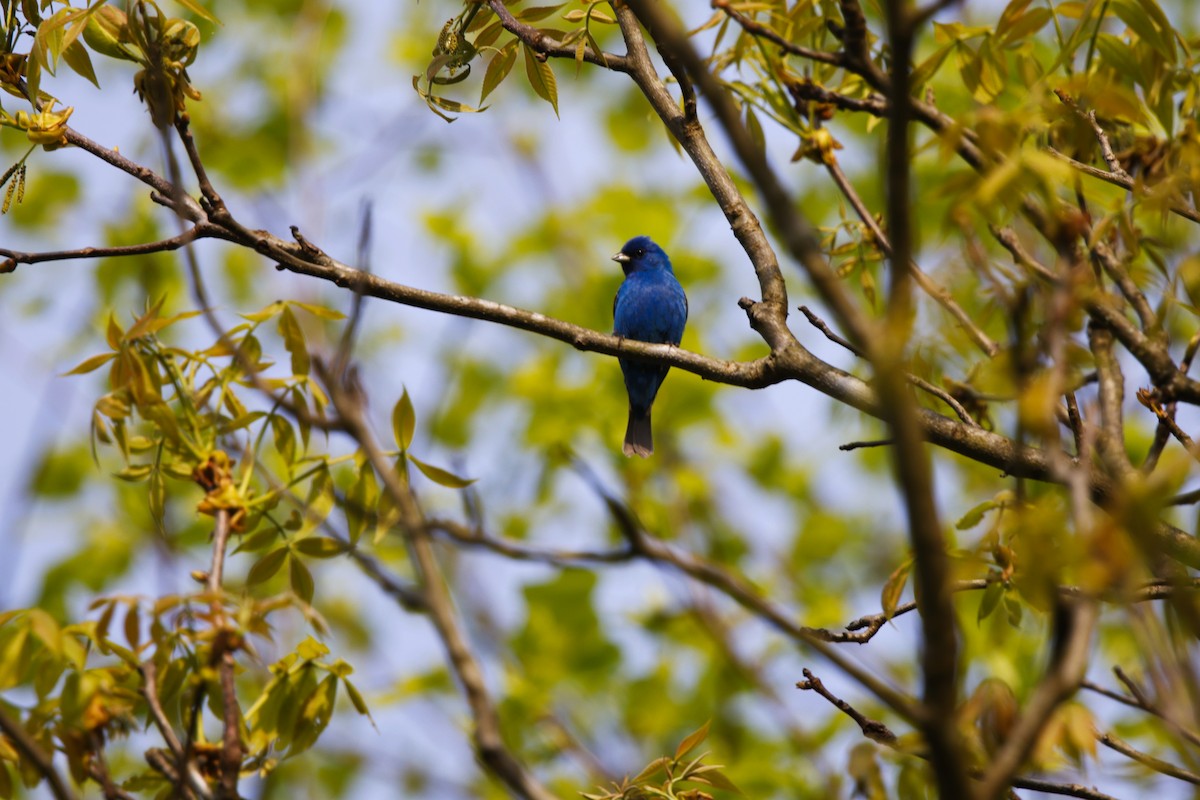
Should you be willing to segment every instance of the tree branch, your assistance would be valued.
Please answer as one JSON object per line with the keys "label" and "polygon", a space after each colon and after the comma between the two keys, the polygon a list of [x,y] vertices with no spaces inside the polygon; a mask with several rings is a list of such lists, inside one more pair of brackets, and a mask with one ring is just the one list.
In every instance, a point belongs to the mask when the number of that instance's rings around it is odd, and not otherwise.
{"label": "tree branch", "polygon": [[[565,45],[535,28],[516,19],[501,0],[487,0],[487,4],[497,16],[504,28],[515,35],[526,45],[545,56],[575,60],[577,56],[576,46],[572,45]],[[590,47],[585,47],[582,56],[584,61],[621,73],[631,73],[631,66],[627,57],[604,52],[596,52]]]}
{"label": "tree branch", "polygon": [[70,250],[35,252],[31,253],[0,248],[0,257],[5,257],[6,261],[0,263],[0,274],[14,271],[18,265],[64,260],[133,256],[177,250],[197,240],[205,238],[216,238],[232,242],[232,237],[221,228],[206,222],[199,222],[177,236],[159,241],[132,245],[109,247],[88,247]]}
{"label": "tree branch", "polygon": [[[851,340],[861,345],[867,340],[869,325],[849,296],[843,283],[826,261],[812,225],[796,211],[794,202],[745,128],[737,105],[692,46],[679,22],[665,6],[652,0],[628,0],[625,6],[649,29],[660,50],[670,51],[687,72],[716,115],[719,124],[730,140],[739,159],[750,174],[763,197],[769,217],[790,254],[804,268],[817,291]],[[741,243],[750,255],[763,288],[763,302],[771,304],[775,317],[781,321],[787,309],[786,292],[773,254],[756,256],[759,251],[770,250],[750,209],[732,208],[714,193]],[[618,7],[618,18],[633,57],[642,35],[627,12]],[[647,90],[656,79],[647,62],[644,68],[630,73],[661,116],[663,112]],[[709,185],[713,187],[710,177],[720,175],[733,186],[720,162],[705,164],[696,162]],[[695,132],[681,130],[676,137],[695,162],[696,156],[687,143],[700,133],[699,124],[694,124]],[[773,351],[787,341],[767,340]]]}
{"label": "tree branch", "polygon": [[881,407],[895,444],[890,450],[895,477],[902,491],[914,561],[914,588],[920,610],[922,637],[920,648],[923,712],[919,725],[929,745],[932,766],[941,797],[970,797],[970,788],[964,764],[962,741],[956,729],[959,682],[959,636],[952,595],[951,566],[935,500],[932,466],[912,397],[908,392],[903,369],[915,311],[911,289],[913,282],[913,237],[911,224],[910,117],[910,63],[915,35],[914,22],[906,3],[895,0],[885,4],[891,59],[885,174],[887,218],[891,240],[890,277],[885,334],[868,347]]}
{"label": "tree branch", "polygon": [[488,692],[481,667],[470,647],[458,621],[453,602],[434,554],[428,524],[406,479],[397,471],[378,445],[366,422],[361,396],[356,386],[344,384],[333,377],[319,359],[314,365],[347,432],[360,447],[396,505],[409,549],[421,585],[425,608],[443,644],[452,669],[465,695],[473,722],[473,737],[479,757],[491,772],[518,796],[527,800],[551,800],[555,798],[508,748],[503,739],[498,711]]}
{"label": "tree branch", "polygon": [[77,796],[67,782],[54,766],[52,756],[44,752],[41,747],[18,720],[12,718],[5,709],[0,708],[0,729],[9,739],[16,750],[33,764],[46,780],[52,793],[57,800],[76,800]]}

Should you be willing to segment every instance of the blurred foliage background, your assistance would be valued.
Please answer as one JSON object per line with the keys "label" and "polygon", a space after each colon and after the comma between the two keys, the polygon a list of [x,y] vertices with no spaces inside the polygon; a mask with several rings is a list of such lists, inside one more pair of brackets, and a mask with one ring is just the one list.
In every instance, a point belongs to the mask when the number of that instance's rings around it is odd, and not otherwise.
{"label": "blurred foliage background", "polygon": [[[265,400],[237,363],[247,356],[275,388],[316,413],[326,401],[306,354],[332,357],[353,307],[352,292],[283,270],[243,246],[202,240],[191,247],[234,358],[199,311],[183,252],[40,262],[0,277],[0,415],[8,444],[0,452],[0,703],[90,796],[114,795],[89,771],[102,751],[116,788],[137,798],[176,791],[144,753],[165,746],[149,719],[138,664],[155,663],[169,723],[218,751],[222,710],[212,631],[234,625],[246,759],[240,793],[248,797],[502,797],[508,792],[472,751],[470,713],[429,618],[398,606],[351,550],[402,582],[420,579],[367,457],[343,434],[312,428]],[[615,360],[509,327],[367,299],[354,354],[373,429],[405,467],[428,518],[448,522],[432,539],[462,626],[497,706],[504,740],[554,796],[571,797],[635,774],[707,723],[706,757],[748,798],[933,796],[931,776],[908,722],[755,610],[663,561],[555,558],[555,552],[620,550],[624,508],[663,545],[736,574],[791,621],[830,630],[909,601],[910,539],[885,448],[838,446],[888,437],[883,424],[794,381],[751,392],[673,369],[655,405],[656,456],[626,461],[618,447],[627,403]],[[626,75],[569,59],[539,60],[500,29],[460,83],[429,82],[460,73],[443,27],[480,7],[455,3],[163,1],[161,15],[188,21],[201,43],[187,71],[191,128],[210,177],[241,224],[284,236],[292,224],[328,254],[401,284],[498,301],[606,332],[620,274],[609,258],[631,235],[649,234],[668,251],[691,304],[683,349],[743,361],[768,354],[736,302],[760,292],[750,263],[702,180]],[[1128,271],[1151,297],[1178,360],[1195,329],[1196,225],[1163,209],[1194,202],[1198,20],[1186,1],[949,3],[922,32],[915,56],[917,88],[1003,164],[981,174],[954,156],[953,137],[920,132],[914,142],[916,260],[1002,349],[987,359],[953,318],[922,297],[908,369],[963,401],[984,427],[1033,442],[1056,439],[1035,425],[1060,398],[1038,394],[1039,334],[1052,308],[989,235],[988,225],[1017,225],[1023,198],[1086,197],[1087,211],[1126,247]],[[1065,492],[935,450],[936,491],[958,580],[981,582],[958,596],[965,749],[983,765],[1005,714],[1034,693],[1053,645],[1052,585],[1134,588],[1156,576],[1125,530],[1158,513],[1192,531],[1192,506],[1161,503],[1195,484],[1195,462],[1181,446],[1168,447],[1142,494],[1147,508],[1114,521],[1111,535],[1076,530]],[[858,99],[870,90],[850,73],[790,55],[748,34],[720,7],[678,3],[678,12],[740,103],[744,122],[820,234],[824,253],[868,317],[885,314],[887,264],[822,162],[836,158],[868,208],[883,213],[885,124],[872,115],[829,110],[821,127],[789,96],[788,81],[805,79]],[[1167,721],[1089,690],[1059,708],[1023,771],[1058,785],[1094,785],[1115,796],[1190,796],[1157,767],[1097,746],[1097,730],[1117,733],[1146,753],[1196,769],[1195,620],[1173,606],[1116,602],[1103,614],[1088,679],[1125,696],[1111,669],[1120,666],[1159,703],[1180,703]],[[14,117],[0,132],[0,168],[16,164],[0,247],[24,252],[130,245],[175,236],[179,224],[137,181],[76,148],[45,150]],[[133,88],[140,64],[99,55],[89,42],[96,86],[66,57],[39,80],[84,136],[166,176],[164,140]],[[191,472],[220,448],[258,499],[231,545],[220,614],[204,591],[214,519]],[[911,692],[921,683],[917,614],[890,621],[866,645],[836,644],[868,673]],[[836,50],[841,7],[831,0],[728,4],[805,48]],[[577,1],[540,7],[507,3],[519,20],[561,36],[586,24],[591,47],[624,52],[612,5]],[[1052,90],[1095,112],[1143,194],[1088,180],[1046,147],[1102,169],[1094,133]],[[807,667],[860,712],[911,738],[895,748],[864,741],[854,721],[797,684]],[[7,55],[37,49],[33,32],[69,5],[4,0]],[[46,783],[10,739],[0,739],[0,796],[46,796]],[[1094,369],[1078,303],[1056,362],[1085,399]],[[791,330],[815,355],[864,378],[871,371],[792,311]],[[1137,460],[1151,447],[1159,418],[1128,402],[1123,446]],[[779,252],[792,300],[831,320],[803,273]],[[756,210],[757,197],[701,101],[700,120]],[[463,34],[476,38],[498,19],[484,7]],[[509,553],[460,536],[477,523]],[[1148,382],[1126,354],[1129,393]],[[883,31],[881,8],[864,2],[872,31]],[[10,90],[4,113],[31,109]]]}

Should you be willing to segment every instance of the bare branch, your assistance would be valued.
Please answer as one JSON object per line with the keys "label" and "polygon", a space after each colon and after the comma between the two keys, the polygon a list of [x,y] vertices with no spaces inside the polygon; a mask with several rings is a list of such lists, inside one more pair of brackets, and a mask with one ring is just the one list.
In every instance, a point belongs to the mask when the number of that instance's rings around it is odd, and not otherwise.
{"label": "bare branch", "polygon": [[207,204],[205,210],[211,218],[219,218],[227,214],[224,202],[210,181],[190,129],[190,116],[184,112],[176,115],[174,124],[178,135],[183,144],[188,160],[197,179],[203,200]]}
{"label": "bare branch", "polygon": [[1078,104],[1068,93],[1061,89],[1057,89],[1053,91],[1060,100],[1090,124],[1097,139],[1103,157],[1112,175],[1117,178],[1132,181],[1132,177],[1121,167],[1120,163],[1112,149],[1107,134],[1099,124],[1094,110],[1089,109],[1085,111]]}
{"label": "bare branch", "polygon": [[469,547],[483,549],[514,560],[550,564],[563,567],[576,567],[582,564],[608,564],[628,562],[638,554],[631,548],[607,550],[566,550],[541,548],[503,538],[488,535],[452,520],[431,517],[427,522],[429,529],[439,533],[455,543]]}
{"label": "bare branch", "polygon": [[[940,795],[944,797],[970,797],[970,788],[963,758],[962,740],[956,729],[959,682],[959,635],[953,603],[951,565],[935,499],[932,465],[913,400],[908,391],[902,368],[916,310],[911,289],[914,282],[910,146],[912,109],[910,64],[916,31],[907,3],[885,3],[890,61],[888,95],[890,101],[885,152],[886,216],[891,243],[888,300],[884,335],[869,348],[880,405],[895,443],[891,453],[894,472],[902,494],[913,557],[914,589],[920,611],[922,637],[919,658],[922,676],[922,714],[919,724],[929,746],[931,763]],[[843,14],[856,5],[856,0],[843,0]],[[848,19],[846,37],[849,46],[852,36]]]}
{"label": "bare branch", "polygon": [[[944,390],[913,374],[907,374],[907,380],[915,386],[946,403],[955,413],[962,420],[969,425],[978,426],[978,424],[964,407],[952,396]],[[819,330],[831,341],[844,347],[856,356],[865,357],[860,349],[856,347],[830,329],[826,323],[806,306],[801,305],[799,309],[813,326]]]}
{"label": "bare branch", "polygon": [[195,766],[187,762],[184,746],[179,740],[162,707],[157,691],[157,667],[153,660],[146,660],[139,668],[142,680],[139,689],[149,708],[151,718],[171,753],[175,766],[171,773],[178,777],[182,773],[185,777],[185,784],[182,788],[190,796],[194,795],[202,800],[211,800],[212,796],[207,784]]}
{"label": "bare branch", "polygon": [[797,688],[816,692],[857,723],[865,736],[869,739],[891,747],[896,745],[898,738],[884,723],[867,718],[848,703],[832,694],[812,672],[806,668],[801,671],[805,677],[804,681],[797,682]]}
{"label": "bare branch", "polygon": [[839,450],[848,452],[853,450],[866,448],[891,446],[895,443],[893,439],[882,439],[876,440],[855,441],[839,445]]}
{"label": "bare branch", "polygon": [[1096,735],[1097,741],[1112,749],[1157,772],[1182,781],[1196,785],[1200,785],[1200,775],[1190,771],[1174,765],[1138,750],[1114,734],[1097,731]]}
{"label": "bare branch", "polygon": [[767,40],[779,47],[785,53],[802,57],[810,60],[835,66],[842,66],[843,57],[839,54],[816,50],[794,44],[769,27],[760,24],[750,17],[733,8],[728,0],[712,0],[711,6],[722,11],[741,26],[749,34]]}
{"label": "bare branch", "polygon": [[[1066,163],[1076,170],[1086,175],[1106,182],[1132,192],[1138,191],[1138,187],[1134,180],[1128,177],[1121,177],[1110,172],[1078,161],[1050,146],[1046,146],[1045,151],[1055,158]],[[1200,223],[1200,212],[1194,208],[1173,203],[1168,206],[1171,212],[1190,221]]]}
{"label": "bare branch", "polygon": [[828,631],[800,625],[789,612],[776,606],[743,578],[697,555],[678,551],[646,531],[626,503],[610,492],[592,475],[588,483],[601,498],[636,555],[651,561],[672,566],[692,578],[717,590],[787,637],[812,648],[870,691],[907,719],[916,719],[919,709],[911,698],[889,685],[869,670],[849,659],[831,645],[834,640]]}
{"label": "bare branch", "polygon": [[183,218],[192,223],[197,223],[206,219],[205,210],[191,197],[183,195],[176,206],[176,192],[171,182],[147,168],[132,161],[113,149],[105,148],[71,128],[66,128],[65,137],[67,142],[88,152],[149,186],[165,203],[171,206]]}
{"label": "bare branch", "polygon": [[33,264],[52,261],[145,255],[153,253],[173,251],[185,246],[196,240],[206,238],[215,238],[231,241],[231,237],[219,227],[205,222],[200,222],[178,235],[170,238],[154,242],[131,245],[108,247],[88,247],[71,250],[32,252],[23,252],[0,248],[0,257],[6,257],[6,261],[0,263],[0,273],[13,272],[19,264]]}

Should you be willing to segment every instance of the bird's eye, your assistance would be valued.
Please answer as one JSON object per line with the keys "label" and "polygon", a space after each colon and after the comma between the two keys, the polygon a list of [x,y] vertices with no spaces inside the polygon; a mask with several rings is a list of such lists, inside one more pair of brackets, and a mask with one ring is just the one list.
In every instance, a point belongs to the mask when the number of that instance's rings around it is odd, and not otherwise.
{"label": "bird's eye", "polygon": [[645,250],[642,248],[638,248],[635,252],[635,256],[637,257],[641,257],[645,254]]}

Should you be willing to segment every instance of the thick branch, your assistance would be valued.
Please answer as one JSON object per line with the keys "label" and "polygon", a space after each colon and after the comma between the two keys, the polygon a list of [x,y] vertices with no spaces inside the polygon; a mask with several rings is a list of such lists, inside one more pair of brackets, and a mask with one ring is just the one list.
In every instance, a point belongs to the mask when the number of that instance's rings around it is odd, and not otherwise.
{"label": "thick branch", "polygon": [[890,78],[891,99],[886,147],[887,218],[891,240],[890,281],[885,337],[873,342],[868,351],[874,369],[881,407],[895,444],[890,450],[895,476],[902,492],[914,562],[914,586],[920,610],[922,636],[920,657],[923,683],[922,701],[925,707],[921,727],[929,746],[934,774],[942,797],[970,797],[961,740],[956,728],[959,674],[958,669],[959,640],[952,594],[951,565],[935,499],[932,466],[913,398],[908,391],[902,368],[913,322],[913,238],[911,221],[910,120],[910,62],[915,32],[907,4],[894,1],[886,4],[888,32],[892,55]]}
{"label": "thick branch", "polygon": [[[627,5],[650,31],[659,48],[671,51],[686,70],[714,112],[719,124],[730,140],[738,157],[762,195],[770,219],[792,257],[802,266],[825,303],[832,311],[841,329],[857,344],[867,342],[870,326],[823,255],[814,227],[795,210],[795,204],[742,122],[740,111],[729,93],[696,52],[679,22],[665,6],[652,0],[628,0]],[[764,286],[763,301],[780,305],[778,313],[786,313],[786,298],[781,277],[765,274],[765,266],[756,261],[756,269]],[[640,39],[640,34],[617,9],[628,42],[635,43]],[[635,71],[632,75],[636,81],[649,78]],[[739,239],[753,256],[748,242],[739,235]],[[740,219],[731,219],[736,234]],[[722,203],[723,209],[729,217],[729,209]]]}

